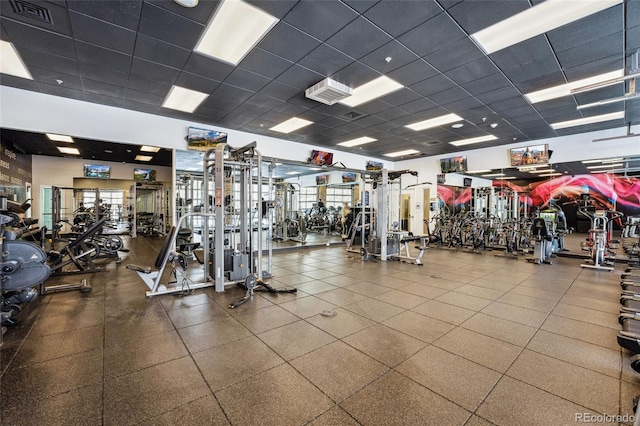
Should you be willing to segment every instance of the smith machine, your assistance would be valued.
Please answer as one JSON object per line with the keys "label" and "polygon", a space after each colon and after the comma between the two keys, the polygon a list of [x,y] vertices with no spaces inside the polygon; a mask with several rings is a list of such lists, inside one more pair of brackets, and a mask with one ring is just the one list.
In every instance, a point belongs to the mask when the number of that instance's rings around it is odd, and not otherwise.
{"label": "smith machine", "polygon": [[[268,247],[267,271],[263,271],[263,227],[258,225],[255,230],[252,222],[253,206],[257,206],[257,215],[261,219],[263,206],[263,190],[262,156],[254,143],[235,149],[223,143],[206,152],[203,158],[204,192],[204,212],[194,212],[183,215],[169,233],[155,263],[155,268],[137,265],[127,265],[128,269],[135,270],[148,287],[147,297],[164,294],[183,293],[196,289],[214,286],[216,292],[223,292],[227,285],[238,285],[246,290],[246,296],[228,307],[233,308],[249,300],[255,291],[282,292],[295,292],[297,289],[275,289],[261,279],[271,274],[271,247]],[[177,230],[194,217],[202,217],[202,243],[189,243],[176,246]],[[188,256],[191,251],[203,269],[202,282],[192,281],[192,275],[187,276]],[[166,283],[161,283],[167,264],[171,265],[171,276],[173,280]],[[265,203],[268,209],[275,207],[275,202],[271,200]],[[271,238],[266,238],[266,244],[271,245]],[[270,215],[268,229],[272,228]],[[270,173],[269,182],[273,182]]]}

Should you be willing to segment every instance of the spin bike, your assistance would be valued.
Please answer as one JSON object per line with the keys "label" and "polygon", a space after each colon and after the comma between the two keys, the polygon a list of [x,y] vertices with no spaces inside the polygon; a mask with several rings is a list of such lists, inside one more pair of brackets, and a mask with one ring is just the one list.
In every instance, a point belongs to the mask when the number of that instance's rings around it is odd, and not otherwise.
{"label": "spin bike", "polygon": [[611,241],[613,222],[624,215],[618,211],[599,209],[592,205],[579,206],[579,212],[590,219],[591,223],[591,227],[588,240],[582,243],[582,249],[589,252],[589,263],[581,264],[581,267],[586,268],[613,271],[614,267],[615,252],[611,251],[613,241]]}

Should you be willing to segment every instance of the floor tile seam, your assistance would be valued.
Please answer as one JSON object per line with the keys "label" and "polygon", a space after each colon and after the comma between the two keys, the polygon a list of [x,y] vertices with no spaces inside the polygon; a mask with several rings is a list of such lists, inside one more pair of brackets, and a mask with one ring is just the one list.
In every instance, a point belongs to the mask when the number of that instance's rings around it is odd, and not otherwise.
{"label": "floor tile seam", "polygon": [[503,375],[509,378],[520,382],[544,392],[564,400],[571,403],[571,404],[579,406],[585,409],[593,412],[597,414],[603,415],[607,414],[610,415],[610,413],[604,413],[597,409],[592,408],[587,406],[582,403],[577,402],[570,399],[565,396],[560,395],[549,390],[542,388],[535,384],[529,383],[510,374],[509,375],[508,371]]}
{"label": "floor tile seam", "polygon": [[[456,289],[451,290],[448,292],[453,292],[457,294],[474,297],[489,301],[490,302],[495,302],[496,300],[497,299],[492,299],[472,294],[464,293],[457,291],[460,287]],[[473,286],[476,287],[485,289],[487,288],[477,286]],[[467,285],[473,285],[471,284],[465,284],[462,286]],[[494,289],[489,289],[492,290]],[[501,297],[503,296],[498,296]]]}
{"label": "floor tile seam", "polygon": [[[134,369],[123,373],[106,375],[105,376],[103,372],[103,381],[106,382],[117,380],[130,375],[137,373],[166,364],[172,362],[182,359],[191,355],[188,352],[188,348],[184,347],[187,353],[173,357],[169,359],[164,359],[161,361],[146,365],[143,367]],[[102,362],[105,367],[102,369],[106,371],[106,363]]]}
{"label": "floor tile seam", "polygon": [[[579,342],[591,344],[599,347],[612,350],[616,351],[615,350],[608,346],[590,341],[584,340],[583,339],[572,336],[565,335],[557,332],[553,330],[542,328],[544,326],[544,322],[543,324],[539,330],[545,331],[555,335],[579,341]],[[589,325],[594,325],[595,327],[595,324],[588,323],[582,322],[584,321],[572,320],[575,321],[580,322]],[[616,346],[616,349],[620,347]],[[604,326],[599,326],[602,327]]]}
{"label": "floor tile seam", "polygon": [[[579,307],[587,309],[590,309],[594,311],[611,314],[615,315],[619,314],[619,308],[615,311],[604,310],[600,308],[589,307],[585,306],[579,304],[569,303],[569,301],[563,301],[562,303],[572,306]],[[599,299],[595,299],[593,300],[597,300]],[[614,302],[610,302],[608,303],[612,303]]]}
{"label": "floor tile seam", "polygon": [[[434,298],[425,301],[421,303],[420,304],[408,309],[409,310],[413,312],[420,313],[413,310],[425,304],[430,302],[433,301],[440,303],[445,304],[452,307],[461,309],[469,311],[474,313],[475,316],[475,314],[481,312],[475,310],[459,306],[445,301],[439,300],[436,299],[438,298]],[[451,291],[448,292],[443,294],[439,296],[436,297],[438,297],[442,296],[451,292]],[[439,318],[434,318],[437,319]]]}
{"label": "floor tile seam", "polygon": [[[446,348],[436,345],[436,344],[439,339],[436,339],[433,343],[429,344],[420,350],[422,351],[430,346],[432,346],[447,353],[461,358],[468,362],[486,369],[498,374],[502,377],[506,373],[497,369],[482,364],[474,360],[468,358],[463,355],[454,352]],[[486,337],[491,337],[490,335]]]}
{"label": "floor tile seam", "polygon": [[618,370],[615,375],[613,375],[587,367],[582,364],[574,363],[568,360],[555,355],[531,348],[527,346],[523,348],[531,352],[551,358],[564,363],[570,364],[582,369],[586,370],[605,376],[619,380],[622,369],[622,356],[620,353],[620,358],[618,364]]}
{"label": "floor tile seam", "polygon": [[[339,340],[343,343],[347,345],[362,354],[370,358],[386,367],[390,369],[394,369],[395,368],[402,363],[415,355],[423,349],[431,345],[423,341],[414,337],[412,338],[426,344],[424,347],[419,349],[410,355],[404,360],[395,365],[390,366],[383,362],[378,360],[360,349],[345,341],[344,339],[353,335],[347,336]],[[373,324],[371,326],[364,329],[354,334],[356,334],[367,329],[372,328]],[[390,329],[396,331],[398,330]]]}
{"label": "floor tile seam", "polygon": [[358,425],[363,426],[363,424],[356,419],[348,412],[337,403],[333,403],[335,404],[329,408],[318,415],[304,424],[304,426],[312,424],[313,422],[317,420],[321,417],[326,414],[330,411],[335,408],[337,408],[341,410],[348,416]]}
{"label": "floor tile seam", "polygon": [[[87,388],[93,386],[99,385],[103,380],[101,379],[94,382],[89,383],[66,390],[65,391],[45,396],[41,398],[37,398],[36,401],[39,403],[44,401],[49,400]],[[4,406],[0,406],[0,413],[5,411],[22,407],[24,412],[24,404],[19,401],[15,401],[14,405]],[[104,394],[101,398],[104,406]],[[105,409],[102,409],[103,414]]]}
{"label": "floor tile seam", "polygon": [[500,300],[502,296],[498,299],[494,301],[497,302],[514,307],[525,309],[529,311],[531,311],[535,313],[540,313],[547,314],[551,311],[535,309],[529,307],[518,305],[508,301]]}
{"label": "floor tile seam", "polygon": [[[599,326],[607,328],[609,328],[615,332],[619,331],[620,329],[619,327],[615,327],[601,324],[601,323],[592,322],[576,319],[557,312],[552,311],[552,315],[558,316],[559,317],[576,321],[582,322],[586,324]],[[570,305],[568,306],[572,306],[574,305]],[[582,309],[586,309],[588,308],[584,308]]]}

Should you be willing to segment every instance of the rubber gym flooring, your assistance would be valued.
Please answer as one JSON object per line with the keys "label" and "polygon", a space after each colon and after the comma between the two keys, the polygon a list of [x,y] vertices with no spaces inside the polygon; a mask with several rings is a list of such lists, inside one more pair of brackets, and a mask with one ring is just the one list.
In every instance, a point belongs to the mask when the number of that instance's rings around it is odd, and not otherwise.
{"label": "rubber gym flooring", "polygon": [[[613,273],[581,269],[577,259],[559,258],[551,265],[533,265],[524,261],[434,249],[426,252],[423,266],[391,262],[365,262],[347,257],[343,247],[327,247],[275,254],[273,286],[297,286],[298,294],[256,294],[253,300],[232,311],[226,306],[244,293],[232,287],[219,294],[208,288],[184,297],[166,296],[146,299],[146,287],[135,273],[125,269],[125,263],[153,264],[161,239],[141,238],[126,241],[131,251],[120,265],[108,264],[109,272],[91,275],[92,293],[67,292],[45,296],[30,318],[6,334],[1,356],[0,425],[127,425],[131,424],[240,425],[475,425],[576,424],[576,416],[632,414],[632,398],[640,392],[640,381],[629,365],[629,358],[616,344],[620,267]],[[323,310],[335,310],[333,317],[319,315]]]}

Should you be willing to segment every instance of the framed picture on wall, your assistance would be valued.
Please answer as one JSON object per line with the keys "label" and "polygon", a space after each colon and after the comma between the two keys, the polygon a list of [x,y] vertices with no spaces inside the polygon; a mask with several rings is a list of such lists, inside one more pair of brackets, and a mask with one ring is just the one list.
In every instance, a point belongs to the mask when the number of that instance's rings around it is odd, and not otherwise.
{"label": "framed picture on wall", "polygon": [[329,179],[328,175],[324,174],[326,175],[320,175],[316,176],[316,185],[327,185],[329,180]]}
{"label": "framed picture on wall", "polygon": [[347,183],[356,182],[356,173],[350,172],[344,172],[346,173],[342,173],[342,181],[343,183]]}
{"label": "framed picture on wall", "polygon": [[456,157],[444,158],[440,159],[440,165],[442,173],[465,172],[467,171],[467,156],[458,156]]}
{"label": "framed picture on wall", "polygon": [[110,171],[111,167],[107,165],[84,164],[83,171],[84,177],[95,178],[106,179],[110,178]]}
{"label": "framed picture on wall", "polygon": [[383,169],[383,163],[381,162],[377,162],[370,160],[369,159],[366,163],[366,170],[369,171],[378,171]]}
{"label": "framed picture on wall", "polygon": [[155,182],[156,180],[156,170],[150,169],[134,168],[134,181],[139,182]]}
{"label": "framed picture on wall", "polygon": [[325,166],[330,166],[333,162],[333,153],[323,151],[313,150],[309,159],[309,162],[322,166],[327,165]]}

